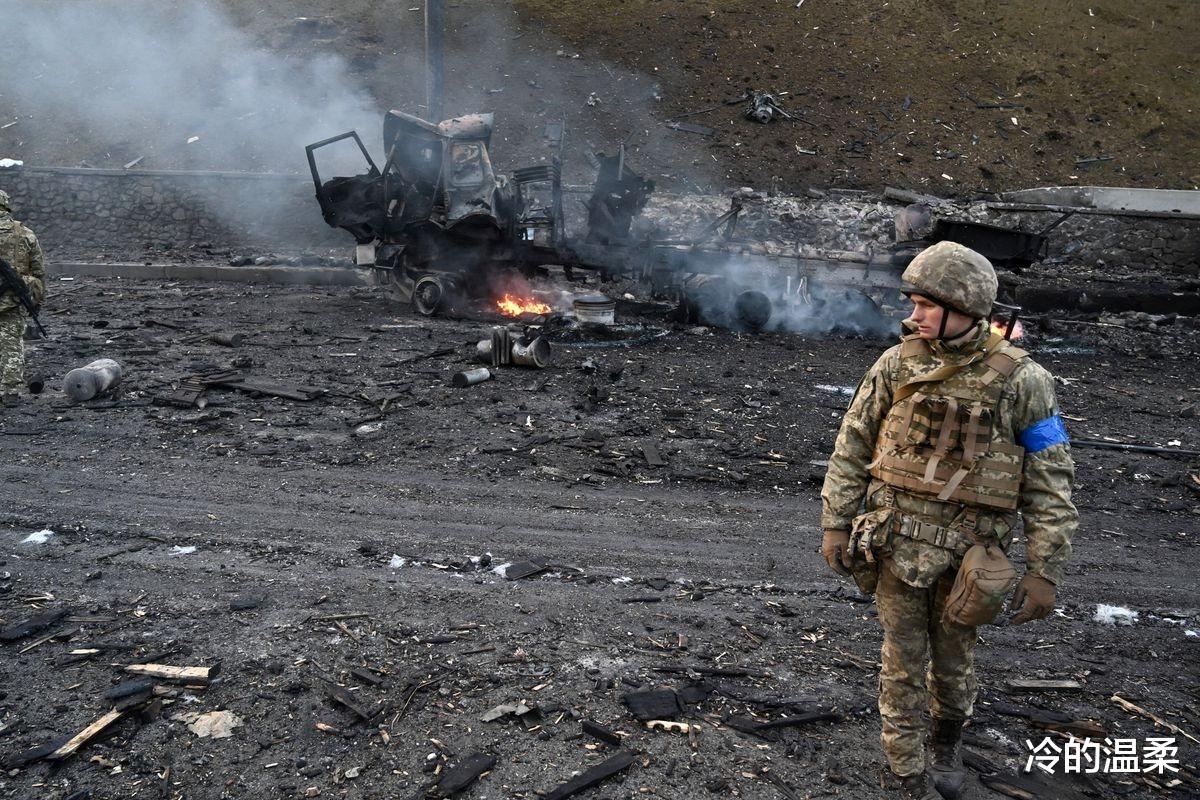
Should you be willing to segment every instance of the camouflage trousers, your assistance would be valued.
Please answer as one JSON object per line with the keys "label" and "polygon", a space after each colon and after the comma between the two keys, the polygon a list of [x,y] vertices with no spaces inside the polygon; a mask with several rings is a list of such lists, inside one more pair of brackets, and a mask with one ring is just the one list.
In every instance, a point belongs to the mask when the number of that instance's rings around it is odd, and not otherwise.
{"label": "camouflage trousers", "polygon": [[950,720],[965,720],[972,714],[977,687],[973,669],[973,651],[977,638],[977,629],[943,624],[941,618],[947,596],[953,584],[954,572],[948,572],[929,588],[913,588],[894,575],[889,563],[882,564],[876,594],[876,602],[884,634],[880,680],[879,709],[882,721],[882,744],[893,773],[902,776],[917,774],[925,769],[924,739],[927,726],[924,716],[927,710],[933,717]]}
{"label": "camouflage trousers", "polygon": [[17,393],[24,385],[24,335],[26,324],[25,312],[20,307],[0,313],[0,394]]}

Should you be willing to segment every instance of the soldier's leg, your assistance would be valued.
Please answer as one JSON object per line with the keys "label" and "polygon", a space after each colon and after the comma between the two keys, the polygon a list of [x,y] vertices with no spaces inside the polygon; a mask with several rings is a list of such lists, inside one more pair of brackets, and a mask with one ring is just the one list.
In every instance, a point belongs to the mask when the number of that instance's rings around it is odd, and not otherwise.
{"label": "soldier's leg", "polygon": [[924,743],[925,724],[923,718],[928,702],[925,679],[929,640],[930,590],[911,587],[895,576],[885,563],[881,569],[876,594],[879,619],[884,631],[881,661],[879,708],[882,721],[882,745],[893,772],[901,777],[923,773],[925,766]]}
{"label": "soldier's leg", "polygon": [[977,692],[977,684],[973,668],[973,651],[978,638],[977,629],[954,625],[944,625],[942,615],[949,592],[953,585],[953,576],[944,576],[938,583],[933,597],[930,622],[931,654],[928,675],[931,714],[936,719],[961,721],[971,717]]}
{"label": "soldier's leg", "polygon": [[973,671],[973,650],[977,637],[977,629],[943,624],[941,618],[953,581],[945,576],[937,587],[932,602],[930,626],[931,656],[928,680],[933,720],[929,769],[935,787],[945,800],[955,800],[961,796],[966,777],[961,758],[961,737],[963,723],[972,713],[976,692],[976,683]]}
{"label": "soldier's leg", "polygon": [[0,394],[16,394],[24,384],[24,344],[25,316],[18,309],[0,313]]}

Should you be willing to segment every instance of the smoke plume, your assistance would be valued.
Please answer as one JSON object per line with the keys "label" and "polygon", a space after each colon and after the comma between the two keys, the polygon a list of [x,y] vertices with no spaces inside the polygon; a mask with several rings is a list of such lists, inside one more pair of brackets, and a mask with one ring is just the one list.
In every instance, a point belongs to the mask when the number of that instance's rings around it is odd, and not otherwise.
{"label": "smoke plume", "polygon": [[[0,2],[4,23],[0,38],[4,64],[0,92],[36,116],[51,119],[76,136],[94,140],[116,153],[144,156],[143,168],[162,168],[163,162],[237,171],[275,169],[304,172],[303,145],[356,126],[364,132],[379,130],[382,112],[340,56],[315,52],[310,45],[290,54],[267,50],[214,4],[190,0],[169,3],[126,0],[119,2],[19,2]],[[298,33],[321,21],[298,18],[292,21]]]}

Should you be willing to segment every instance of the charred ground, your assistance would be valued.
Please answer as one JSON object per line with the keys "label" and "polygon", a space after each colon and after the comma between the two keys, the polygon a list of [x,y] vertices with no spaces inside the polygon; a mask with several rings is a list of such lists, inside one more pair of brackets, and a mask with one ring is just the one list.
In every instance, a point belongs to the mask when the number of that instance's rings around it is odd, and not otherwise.
{"label": "charred ground", "polygon": [[[170,663],[223,664],[220,680],[205,691],[183,692],[154,720],[129,719],[60,767],[34,763],[3,778],[3,796],[60,798],[87,787],[94,797],[413,796],[441,762],[485,749],[500,758],[475,795],[529,798],[612,753],[578,732],[581,717],[621,730],[641,756],[629,775],[592,793],[596,797],[782,796],[763,771],[767,767],[802,796],[882,797],[873,690],[879,636],[872,605],[826,571],[816,552],[819,482],[848,391],[884,343],[728,333],[676,324],[651,307],[623,304],[618,313],[670,333],[636,349],[560,348],[556,365],[545,371],[500,370],[496,379],[462,391],[446,384],[464,366],[487,321],[419,318],[368,290],[322,290],[79,279],[52,287],[61,302],[45,316],[54,338],[33,346],[30,367],[56,375],[102,352],[129,370],[119,395],[73,407],[54,388],[0,419],[0,447],[5,462],[3,618],[8,624],[42,608],[70,607],[70,616],[46,632],[4,646],[1,742],[6,756],[81,729],[108,707],[100,693],[122,677],[117,665],[162,652]],[[1111,736],[1152,736],[1153,725],[1109,701],[1114,692],[1193,732],[1200,724],[1192,672],[1198,639],[1193,574],[1198,493],[1196,459],[1078,449],[1081,524],[1058,614],[1040,626],[988,629],[978,656],[984,689],[970,745],[1011,779],[1042,730],[1003,711],[1056,712],[1097,721]],[[1128,317],[1033,321],[1028,346],[1058,377],[1060,398],[1074,436],[1196,447],[1196,330],[1189,320]],[[234,367],[257,377],[329,390],[309,403],[217,391],[203,411],[156,407],[151,399],[190,374]],[[702,725],[698,738],[641,730],[620,697],[643,688],[677,688],[689,699],[682,718]],[[1195,774],[1173,792],[1114,778],[1037,788],[1046,797],[1187,797]],[[245,722],[228,740],[197,739],[176,716],[228,708]],[[732,729],[738,715],[767,719],[830,710],[837,718],[755,737]],[[1076,678],[1080,692],[1008,696],[1005,679]],[[327,699],[327,680],[386,710],[367,724]],[[535,725],[479,720],[492,707],[522,699],[541,708]],[[1132,628],[1094,622],[1098,602],[1129,606],[1142,615]],[[492,569],[525,560],[550,568],[540,576],[508,582]],[[245,333],[247,343],[234,351],[207,340],[217,329]],[[101,645],[102,654],[69,665],[71,650]],[[55,532],[45,544],[21,543],[43,527]],[[704,675],[706,669],[749,670],[748,677]],[[377,686],[349,673],[353,667],[383,681]],[[647,444],[667,463],[650,466]],[[995,796],[974,782],[973,797]]]}

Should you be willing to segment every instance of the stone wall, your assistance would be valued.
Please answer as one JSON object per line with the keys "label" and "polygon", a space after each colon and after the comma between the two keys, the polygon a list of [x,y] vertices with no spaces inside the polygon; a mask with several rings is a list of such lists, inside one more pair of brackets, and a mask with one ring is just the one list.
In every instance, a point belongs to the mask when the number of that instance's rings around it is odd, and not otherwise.
{"label": "stone wall", "polygon": [[49,254],[98,247],[137,249],[168,244],[176,248],[199,244],[233,248],[272,247],[316,248],[321,247],[353,247],[352,236],[323,223],[310,178],[302,176],[246,173],[135,171],[70,168],[23,167],[0,170],[0,185],[13,199],[16,217],[33,227]]}
{"label": "stone wall", "polygon": [[[1088,213],[1075,215],[1048,233],[1047,262],[1081,265],[1119,272],[1151,272],[1179,277],[1200,277],[1200,220]],[[737,228],[738,236],[774,243],[783,251],[811,248],[881,253],[895,241],[894,217],[905,206],[868,197],[815,199],[786,197],[759,197],[746,200]],[[693,234],[731,206],[728,197],[665,195],[654,196],[636,230],[641,233]],[[951,220],[972,221],[1037,233],[1062,216],[1059,212],[998,210],[985,203],[943,203],[934,208],[934,214]]]}
{"label": "stone wall", "polygon": [[[1137,272],[1153,271],[1178,277],[1200,277],[1200,219],[1165,219],[1152,216],[1089,214],[1074,215],[1047,234],[1050,259],[1064,263],[1090,265],[1098,269]],[[992,209],[977,203],[965,216],[983,222],[1038,232],[1062,216],[1057,212],[1022,212]]]}

